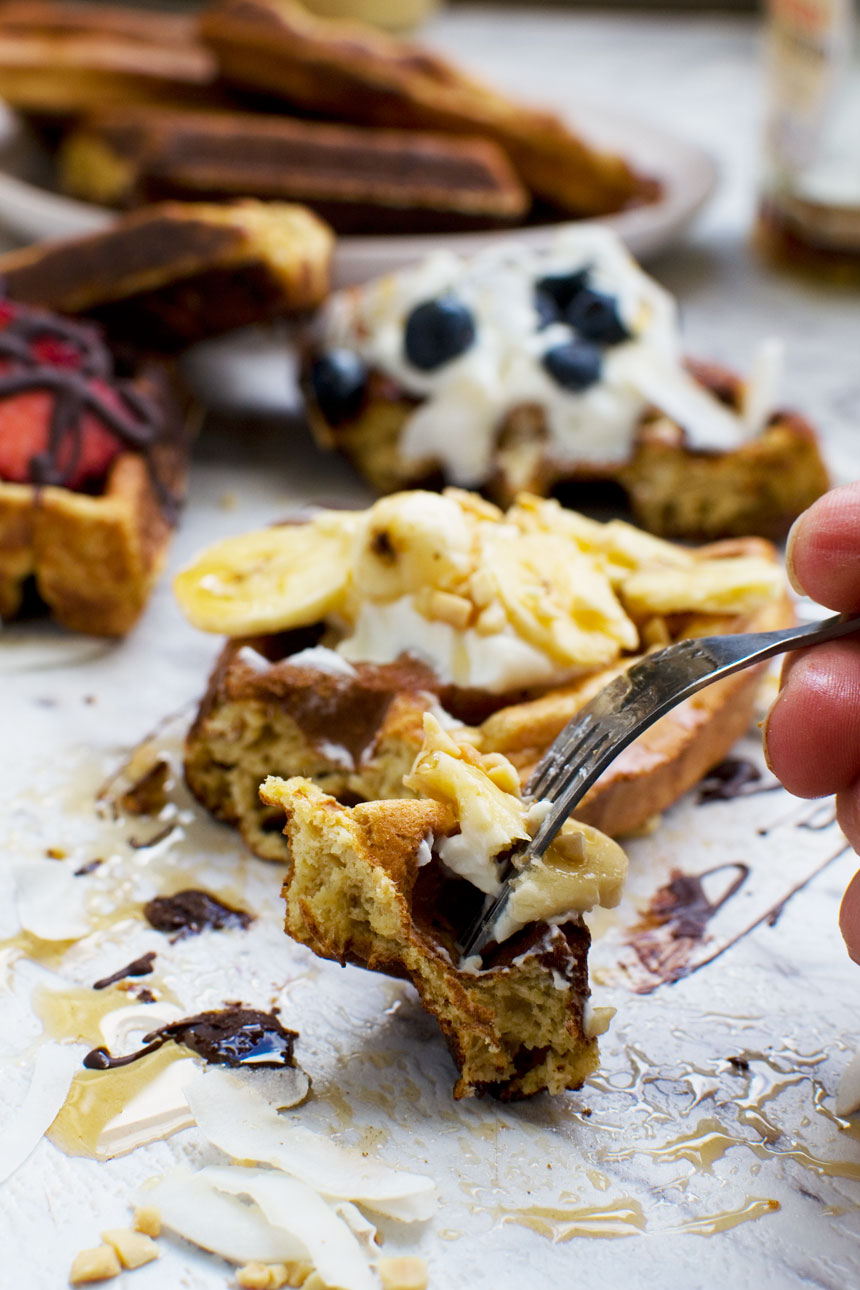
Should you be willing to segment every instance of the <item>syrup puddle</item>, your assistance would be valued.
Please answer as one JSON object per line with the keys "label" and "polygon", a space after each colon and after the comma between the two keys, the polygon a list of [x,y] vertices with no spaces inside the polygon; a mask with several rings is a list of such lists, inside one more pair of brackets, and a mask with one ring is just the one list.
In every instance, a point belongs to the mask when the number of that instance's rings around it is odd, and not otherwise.
{"label": "syrup puddle", "polygon": [[614,1239],[643,1234],[646,1229],[647,1223],[641,1204],[631,1196],[600,1206],[579,1208],[534,1206],[513,1210],[497,1209],[495,1215],[502,1225],[513,1224],[526,1227],[556,1244],[564,1243],[578,1237]]}

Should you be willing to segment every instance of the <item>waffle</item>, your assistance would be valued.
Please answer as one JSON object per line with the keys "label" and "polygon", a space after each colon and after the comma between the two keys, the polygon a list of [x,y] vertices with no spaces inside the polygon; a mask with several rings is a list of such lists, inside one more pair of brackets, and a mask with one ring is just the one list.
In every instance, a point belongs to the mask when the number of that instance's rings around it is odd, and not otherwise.
{"label": "waffle", "polygon": [[[266,614],[276,604],[282,579],[302,575],[311,601],[304,602],[306,626],[241,635],[243,617],[228,626],[223,610],[198,603],[198,588],[216,586],[230,566],[235,539],[208,555],[176,582],[182,605],[198,625],[231,630],[186,741],[185,770],[190,789],[210,812],[239,829],[251,850],[272,861],[286,860],[279,816],[258,801],[257,790],[264,775],[307,777],[345,804],[411,795],[403,780],[420,748],[425,715],[443,713],[448,724],[461,728],[482,752],[504,755],[516,768],[523,784],[560,729],[608,680],[636,660],[643,648],[688,636],[774,628],[792,622],[791,608],[779,588],[773,547],[759,539],[733,540],[681,554],[682,570],[660,564],[666,546],[626,526],[611,528],[619,560],[642,557],[646,580],[653,541],[658,580],[663,587],[687,586],[669,605],[695,599],[706,583],[751,566],[765,575],[753,600],[720,613],[714,601],[703,611],[660,611],[653,587],[644,590],[657,609],[632,608],[640,625],[623,649],[561,678],[524,685],[491,684],[483,663],[484,684],[452,681],[430,659],[431,639],[440,622],[408,619],[412,653],[401,626],[393,662],[367,662],[379,652],[366,640],[346,653],[364,655],[365,661],[349,661],[335,651],[324,604],[335,604],[307,549],[278,553],[284,532],[248,536],[242,557],[255,572],[246,594],[234,571],[225,580],[251,608],[256,600]],[[639,831],[721,760],[751,722],[759,674],[751,669],[710,687],[669,714],[618,757],[577,809],[577,817],[614,836]],[[401,498],[434,496],[405,494],[376,504],[362,530],[383,567],[408,526],[384,528],[382,506],[401,506]],[[528,527],[530,515],[549,526],[584,522],[589,536],[608,527],[573,518],[554,503],[524,498],[518,503],[521,522]],[[351,559],[347,550],[330,547],[324,555],[324,567],[345,568]],[[466,628],[450,630],[454,651],[466,648]],[[504,567],[508,588],[518,583],[518,569]],[[429,611],[446,613],[455,606],[441,598]],[[372,621],[385,622],[385,604],[373,606]],[[601,611],[580,605],[584,622]],[[504,649],[520,648],[513,637],[504,636]],[[583,589],[587,575],[579,571],[574,580]],[[300,541],[294,527],[288,543]],[[432,550],[425,567],[433,568]]]}
{"label": "waffle", "polygon": [[358,23],[314,17],[292,0],[221,0],[201,15],[201,36],[215,52],[223,78],[232,86],[279,98],[319,115],[368,125],[482,136],[502,146],[528,190],[560,212],[573,215],[604,215],[655,195],[656,185],[636,175],[624,159],[590,146],[555,116],[518,103],[474,79],[434,53]]}
{"label": "waffle", "polygon": [[12,106],[43,117],[64,117],[103,107],[106,102],[186,103],[199,105],[223,101],[214,88],[216,65],[213,56],[197,41],[192,19],[168,13],[137,13],[119,5],[14,1],[0,6],[0,95]]}
{"label": "waffle", "polygon": [[[453,1092],[456,1099],[486,1092],[506,1101],[580,1086],[597,1064],[597,1034],[608,1022],[604,1010],[589,1011],[587,964],[589,935],[578,913],[557,927],[535,922],[507,941],[476,972],[458,968],[457,934],[483,897],[469,881],[456,881],[441,870],[434,848],[459,827],[449,805],[430,800],[376,801],[348,809],[306,779],[268,780],[260,791],[268,805],[286,813],[291,865],[284,887],[287,933],[322,957],[408,978],[417,988],[422,1006],[437,1019],[460,1073]],[[613,871],[614,898],[625,866],[620,851],[593,831],[575,833],[595,869],[608,862]]]}
{"label": "waffle", "polygon": [[829,480],[814,430],[801,415],[775,408],[771,361],[763,349],[763,378],[747,382],[714,364],[684,363],[674,303],[606,231],[570,227],[541,249],[494,250],[468,260],[433,260],[332,296],[309,337],[303,384],[310,423],[321,445],[341,451],[379,492],[452,483],[479,489],[503,506],[521,489],[587,506],[596,486],[622,494],[638,524],[661,537],[708,541],[753,533],[779,541],[797,515],[827,489]]}
{"label": "waffle", "polygon": [[167,202],[121,217],[100,232],[35,245],[0,256],[0,275],[11,298],[67,314],[84,314],[101,322],[115,340],[129,342],[144,350],[172,353],[213,335],[282,314],[309,310],[319,303],[327,293],[333,237],[327,226],[303,206],[248,201],[227,205]]}
{"label": "waffle", "polygon": [[510,224],[525,214],[529,201],[503,153],[489,141],[405,131],[375,130],[240,113],[196,113],[154,109],[110,111],[88,122],[66,140],[60,157],[63,188],[84,199],[116,206],[133,206],[167,197],[192,198],[258,197],[306,203],[340,233],[451,231]]}
{"label": "waffle", "polygon": [[[115,380],[106,352],[91,332],[30,311],[10,310],[6,304],[0,336],[0,576],[0,618],[11,619],[29,604],[31,586],[58,622],[73,630],[116,637],[129,631],[143,609],[165,559],[170,536],[183,497],[190,444],[189,411],[178,402],[169,370],[149,364],[136,368],[132,379]],[[93,473],[83,477],[87,437],[106,434],[86,421],[87,390],[94,390],[101,424],[118,430],[103,467],[93,464]],[[34,337],[56,350],[61,364],[53,368],[47,356],[10,368],[8,356]],[[46,454],[35,454],[27,467],[33,435],[47,432],[47,421],[62,428],[62,436]],[[77,345],[82,370],[70,369],[68,354]],[[120,409],[133,409],[132,421],[110,419]],[[83,382],[95,373],[92,386]]]}

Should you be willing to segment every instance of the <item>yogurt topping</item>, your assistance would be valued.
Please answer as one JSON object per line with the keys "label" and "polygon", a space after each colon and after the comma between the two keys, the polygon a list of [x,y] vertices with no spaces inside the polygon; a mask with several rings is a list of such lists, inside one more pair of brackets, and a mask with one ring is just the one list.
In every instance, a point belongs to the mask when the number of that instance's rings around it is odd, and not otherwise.
{"label": "yogurt topping", "polygon": [[[468,261],[447,252],[436,253],[414,267],[333,297],[323,314],[323,345],[352,350],[422,401],[406,422],[398,448],[405,461],[439,460],[454,483],[474,487],[490,475],[497,434],[507,414],[518,405],[539,405],[544,411],[548,435],[547,454],[554,459],[613,464],[629,459],[638,421],[650,405],[681,423],[692,448],[722,451],[733,448],[759,430],[767,413],[756,399],[745,417],[731,412],[685,371],[676,307],[672,297],[638,267],[615,236],[605,229],[568,225],[547,247],[537,250],[513,242],[489,248]],[[611,299],[627,336],[603,348],[599,378],[580,391],[563,387],[544,366],[546,354],[577,336],[568,322],[541,319],[536,284],[544,278],[586,272],[589,287]],[[419,304],[452,295],[472,312],[475,338],[463,352],[429,371],[410,363],[403,341],[409,316]]]}

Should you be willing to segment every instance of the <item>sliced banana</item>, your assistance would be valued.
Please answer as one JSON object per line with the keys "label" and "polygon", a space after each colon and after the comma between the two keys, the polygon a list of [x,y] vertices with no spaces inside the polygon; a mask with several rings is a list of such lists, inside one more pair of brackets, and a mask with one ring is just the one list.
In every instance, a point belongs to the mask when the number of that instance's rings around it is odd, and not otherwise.
{"label": "sliced banana", "polygon": [[535,647],[566,666],[585,670],[614,662],[622,648],[637,649],[639,634],[617,599],[605,574],[567,538],[543,533],[521,533],[514,529],[485,536],[483,551],[484,566],[494,578],[497,597],[515,631]]}
{"label": "sliced banana", "polygon": [[174,587],[179,604],[188,619],[201,630],[236,636],[279,631],[312,624],[337,611],[344,601],[350,580],[353,547],[360,515],[349,512],[323,512],[306,523],[281,525],[230,538],[214,544],[175,578]]}
{"label": "sliced banana", "polygon": [[428,588],[451,591],[461,586],[474,567],[475,518],[452,497],[416,490],[380,499],[363,516],[357,539],[354,573],[356,594],[363,599],[387,601]]}
{"label": "sliced banana", "polygon": [[621,598],[630,613],[637,618],[655,614],[690,612],[734,615],[749,612],[771,601],[778,595],[783,584],[783,575],[775,563],[755,555],[714,559],[699,559],[687,570],[652,569],[635,572],[626,579],[621,588]]}

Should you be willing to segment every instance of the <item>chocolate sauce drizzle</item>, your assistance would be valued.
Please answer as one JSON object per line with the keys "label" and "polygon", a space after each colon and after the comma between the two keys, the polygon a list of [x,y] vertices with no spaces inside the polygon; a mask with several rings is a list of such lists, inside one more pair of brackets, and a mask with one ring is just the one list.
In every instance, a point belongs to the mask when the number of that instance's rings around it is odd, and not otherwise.
{"label": "chocolate sauce drizzle", "polygon": [[[83,417],[88,413],[99,419],[122,443],[145,458],[151,480],[165,514],[174,519],[180,502],[159,478],[150,455],[157,442],[171,434],[162,407],[131,381],[115,376],[113,358],[95,327],[0,299],[0,363],[10,363],[9,370],[0,373],[0,400],[31,392],[44,392],[53,396],[46,451],[32,455],[30,462],[30,481],[39,488],[51,485],[66,486],[77,470],[83,446]],[[52,341],[64,352],[59,366],[39,356],[38,342]],[[117,395],[119,407],[106,399],[94,382],[104,382]]]}
{"label": "chocolate sauce drizzle", "polygon": [[[695,947],[706,934],[710,920],[740,889],[749,875],[749,866],[741,862],[719,864],[699,875],[673,871],[669,881],[654,894],[648,910],[635,928],[629,942],[643,966],[662,983],[674,982],[687,974],[689,960]],[[712,901],[705,892],[704,880],[718,873],[734,874],[718,898]]]}
{"label": "chocolate sauce drizzle", "polygon": [[198,934],[205,930],[220,930],[226,928],[248,928],[254,917],[246,911],[231,906],[201,889],[186,889],[169,896],[155,897],[144,906],[144,915],[152,927],[159,931],[177,933],[179,937]]}
{"label": "chocolate sauce drizzle", "polygon": [[139,977],[153,973],[153,967],[156,956],[155,952],[150,951],[111,974],[93,983],[93,989],[101,990],[129,977]]}
{"label": "chocolate sauce drizzle", "polygon": [[181,1044],[201,1056],[207,1063],[236,1067],[245,1066],[276,1068],[295,1066],[294,1045],[299,1033],[284,1028],[275,1013],[266,1013],[235,1005],[219,1010],[209,1011],[169,1023],[145,1035],[142,1048],[125,1056],[114,1058],[104,1046],[93,1049],[82,1059],[86,1069],[103,1070],[124,1067],[157,1050],[169,1041]]}
{"label": "chocolate sauce drizzle", "polygon": [[747,759],[737,758],[727,758],[711,769],[698,785],[697,804],[702,804],[713,801],[724,801],[759,793],[774,791],[782,787],[776,779],[762,782],[762,773],[756,765]]}

